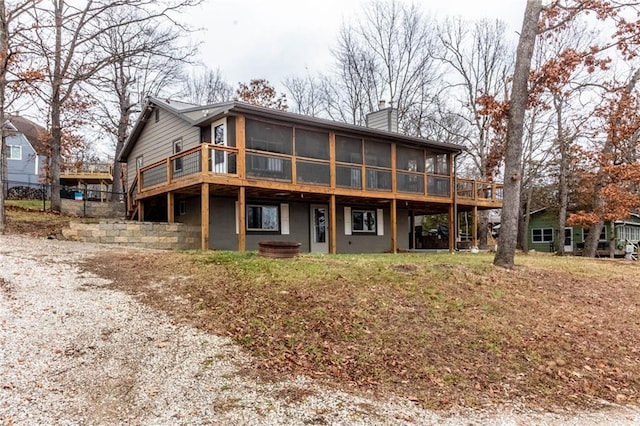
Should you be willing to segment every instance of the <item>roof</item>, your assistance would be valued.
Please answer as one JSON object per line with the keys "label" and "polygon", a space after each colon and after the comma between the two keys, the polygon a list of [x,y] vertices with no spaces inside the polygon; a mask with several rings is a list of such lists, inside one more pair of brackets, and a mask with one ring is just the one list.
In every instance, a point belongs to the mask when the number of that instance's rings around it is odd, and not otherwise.
{"label": "roof", "polygon": [[341,131],[347,133],[355,133],[367,137],[387,139],[391,139],[411,144],[417,144],[447,151],[463,151],[465,147],[455,144],[439,142],[430,140],[372,128],[350,124],[257,106],[242,102],[235,101],[199,106],[178,101],[166,100],[150,97],[147,102],[121,152],[118,157],[119,161],[125,161],[155,107],[161,108],[181,118],[194,126],[205,126],[225,116],[237,114],[245,114],[327,129]]}
{"label": "roof", "polygon": [[34,122],[24,117],[15,115],[17,116],[8,116],[7,119],[17,131],[25,136],[38,155],[47,155],[46,144],[49,134],[45,128]]}

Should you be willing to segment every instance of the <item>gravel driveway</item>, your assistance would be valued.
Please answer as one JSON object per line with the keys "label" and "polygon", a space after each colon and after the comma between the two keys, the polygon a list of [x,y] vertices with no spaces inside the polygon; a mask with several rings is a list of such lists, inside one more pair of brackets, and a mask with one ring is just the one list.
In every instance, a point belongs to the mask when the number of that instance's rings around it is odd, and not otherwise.
{"label": "gravel driveway", "polygon": [[114,250],[110,247],[0,234],[0,425],[130,424],[135,425],[173,424],[296,425],[306,424],[335,425],[438,424],[456,425],[483,424],[528,425],[640,424],[640,411],[633,408],[613,407],[598,413],[542,414],[504,408],[498,412],[477,411],[447,416],[419,409],[409,401],[369,399],[325,388],[306,378],[277,382],[260,380],[246,371],[252,360],[229,340],[173,323],[163,314],[142,305],[127,295],[105,288],[105,281],[82,272],[74,263],[96,252]]}

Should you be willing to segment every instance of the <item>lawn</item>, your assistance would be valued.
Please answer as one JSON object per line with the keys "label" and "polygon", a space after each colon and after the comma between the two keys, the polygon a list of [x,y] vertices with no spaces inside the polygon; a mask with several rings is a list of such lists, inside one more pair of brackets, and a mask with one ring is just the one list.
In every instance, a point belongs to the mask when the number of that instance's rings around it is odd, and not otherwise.
{"label": "lawn", "polygon": [[228,336],[254,354],[258,370],[279,376],[305,374],[338,387],[384,395],[391,393],[409,398],[426,407],[445,409],[453,406],[482,407],[509,402],[540,409],[595,406],[605,401],[638,405],[640,401],[640,264],[633,262],[539,255],[517,256],[517,269],[510,271],[493,267],[491,254],[304,255],[292,260],[263,259],[254,253],[213,251],[178,253],[162,252],[106,253],[83,266],[114,281],[114,288],[130,292],[149,305],[164,310],[178,322],[188,323],[220,335]]}

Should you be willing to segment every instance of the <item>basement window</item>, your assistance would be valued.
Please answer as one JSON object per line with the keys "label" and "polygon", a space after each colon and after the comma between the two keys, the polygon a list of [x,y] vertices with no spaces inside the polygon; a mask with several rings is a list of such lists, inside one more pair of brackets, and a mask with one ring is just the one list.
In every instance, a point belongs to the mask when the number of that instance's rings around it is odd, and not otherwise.
{"label": "basement window", "polygon": [[353,209],[352,212],[352,231],[355,233],[376,233],[376,210],[357,210]]}
{"label": "basement window", "polygon": [[279,231],[279,210],[277,206],[261,205],[248,205],[246,217],[247,227],[248,231],[271,231],[275,232]]}

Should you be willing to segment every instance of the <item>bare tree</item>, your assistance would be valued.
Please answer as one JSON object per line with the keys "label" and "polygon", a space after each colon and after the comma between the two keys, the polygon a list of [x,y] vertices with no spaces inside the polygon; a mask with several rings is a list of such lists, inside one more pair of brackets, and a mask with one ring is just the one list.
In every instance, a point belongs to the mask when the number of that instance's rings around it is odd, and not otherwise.
{"label": "bare tree", "polygon": [[[62,116],[64,109],[77,100],[76,96],[80,85],[94,77],[98,73],[117,59],[104,51],[95,49],[95,42],[100,35],[113,28],[126,26],[134,22],[151,21],[159,17],[167,16],[186,7],[199,4],[201,0],[126,0],[119,2],[104,0],[88,0],[81,2],[71,2],[67,0],[52,0],[48,2],[35,2],[31,10],[31,18],[38,30],[32,33],[33,37],[25,41],[30,42],[32,53],[42,59],[46,75],[46,86],[40,87],[38,94],[43,103],[47,105],[51,131],[51,156],[49,165],[53,188],[51,196],[51,208],[56,211],[60,211],[61,201],[58,186],[60,173],[61,147],[63,137]],[[123,14],[123,21],[115,23],[108,18],[108,12],[120,10],[133,7],[138,13],[130,16]]]}
{"label": "bare tree", "polygon": [[4,0],[0,0],[0,137],[0,233],[4,232],[6,222],[5,211],[5,201],[7,181],[7,165],[5,135],[6,113],[15,99],[22,94],[21,85],[25,83],[29,83],[40,77],[38,73],[31,71],[28,65],[28,59],[23,56],[24,48],[16,37],[27,29],[17,21],[33,3],[33,0],[16,2],[7,5]]}
{"label": "bare tree", "polygon": [[535,45],[539,20],[542,9],[542,0],[528,0],[525,10],[523,24],[516,53],[516,60],[509,106],[507,134],[505,151],[504,194],[504,201],[501,217],[501,229],[500,240],[494,260],[495,265],[506,268],[513,268],[518,234],[518,223],[520,208],[520,191],[521,181],[524,119],[529,97],[528,81]]}
{"label": "bare tree", "polygon": [[[473,175],[482,180],[491,180],[497,171],[495,164],[488,160],[499,138],[491,123],[492,117],[479,113],[478,97],[489,93],[496,99],[504,97],[507,92],[508,77],[512,72],[511,47],[505,32],[505,24],[499,20],[494,21],[482,20],[474,23],[458,18],[446,20],[439,28],[439,39],[444,49],[441,56],[437,58],[444,63],[448,72],[443,73],[447,85],[445,92],[449,111],[444,118],[454,113],[464,125],[458,132],[445,121],[441,126],[449,132],[456,132],[456,137],[468,148],[468,154],[464,160],[472,162],[474,166]],[[488,237],[488,214],[481,211],[479,219],[480,224],[478,233],[480,246],[486,246]]]}
{"label": "bare tree", "polygon": [[337,69],[335,77],[326,88],[334,101],[326,111],[329,116],[356,124],[362,124],[367,113],[376,108],[379,100],[387,100],[398,109],[399,129],[408,134],[420,134],[428,114],[420,113],[430,106],[439,73],[433,53],[437,48],[434,23],[422,14],[416,5],[409,6],[396,0],[376,1],[370,3],[364,11],[363,18],[353,25],[343,25],[338,37],[338,46],[333,53],[337,63]]}
{"label": "bare tree", "polygon": [[234,90],[232,86],[225,81],[219,69],[214,70],[207,68],[201,71],[195,70],[192,73],[186,80],[181,94],[184,99],[189,102],[200,105],[210,104],[228,101],[232,99],[234,95]]}
{"label": "bare tree", "polygon": [[[97,121],[103,129],[115,139],[114,162],[112,171],[113,179],[112,200],[117,200],[119,192],[124,191],[121,166],[117,158],[124,145],[132,126],[132,119],[147,96],[155,96],[176,87],[183,76],[182,65],[188,63],[196,52],[196,47],[189,45],[185,39],[188,32],[177,27],[170,21],[161,17],[152,20],[144,19],[132,19],[138,13],[133,10],[122,9],[107,11],[104,21],[113,23],[96,38],[95,48],[103,51],[105,56],[114,58],[109,65],[100,70],[89,84],[98,89],[96,99],[101,116]],[[115,24],[127,18],[132,22],[128,26],[119,26]]]}
{"label": "bare tree", "polygon": [[324,90],[323,77],[317,78],[308,73],[306,77],[287,77],[283,83],[289,93],[289,98],[294,104],[290,111],[314,117],[319,116],[325,111],[324,107],[326,100],[326,91]]}

